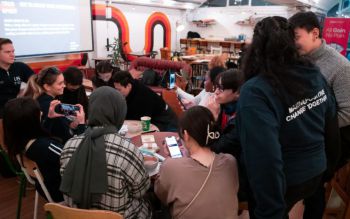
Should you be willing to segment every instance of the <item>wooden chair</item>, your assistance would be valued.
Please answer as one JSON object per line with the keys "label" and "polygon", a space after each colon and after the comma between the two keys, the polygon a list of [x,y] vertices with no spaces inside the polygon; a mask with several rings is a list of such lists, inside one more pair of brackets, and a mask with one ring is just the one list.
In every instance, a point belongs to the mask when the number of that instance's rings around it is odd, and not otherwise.
{"label": "wooden chair", "polygon": [[175,91],[174,90],[170,90],[164,89],[162,92],[162,97],[163,99],[166,103],[174,112],[178,118],[181,116],[184,111],[184,110],[182,106],[177,97],[177,95]]}
{"label": "wooden chair", "polygon": [[[341,219],[349,219],[350,217],[350,160],[344,167],[337,171],[330,183],[332,189],[331,193],[336,192],[340,198],[343,202],[344,205],[337,207],[331,207],[327,206],[324,214],[324,218],[328,218],[332,215],[332,218]],[[332,197],[332,195],[329,196]]]}
{"label": "wooden chair", "polygon": [[48,218],[55,219],[123,219],[122,215],[118,213],[110,211],[102,210],[90,210],[73,208],[61,205],[62,204],[52,203],[48,203],[43,206],[45,210],[48,214]]}
{"label": "wooden chair", "polygon": [[160,48],[161,58],[162,59],[167,60],[171,60],[171,50],[170,52],[169,48],[165,47],[166,48]]}
{"label": "wooden chair", "polygon": [[[27,181],[33,185],[35,185],[35,180],[34,182],[33,178],[37,180],[39,182],[40,186],[46,197],[49,202],[53,202],[53,201],[43,181],[43,179],[39,170],[36,163],[25,156],[23,155],[21,160],[20,154],[16,156],[16,157],[19,164],[20,164],[22,171],[26,177]],[[39,194],[37,190],[36,191],[35,196],[34,209],[34,213],[33,218],[36,219],[37,217],[38,202]]]}
{"label": "wooden chair", "polygon": [[187,50],[187,46],[188,40],[186,39],[180,39],[180,51],[184,52],[185,51]]}

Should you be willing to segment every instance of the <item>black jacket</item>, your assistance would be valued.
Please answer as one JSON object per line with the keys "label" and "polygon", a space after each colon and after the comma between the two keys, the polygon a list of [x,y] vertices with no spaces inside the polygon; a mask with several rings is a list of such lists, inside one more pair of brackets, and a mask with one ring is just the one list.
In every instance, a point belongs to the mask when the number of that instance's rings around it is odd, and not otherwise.
{"label": "black jacket", "polygon": [[168,131],[177,126],[176,121],[176,117],[175,115],[166,104],[162,98],[148,87],[136,80],[132,81],[132,88],[129,94],[126,98],[127,106],[127,111],[126,120],[140,120],[141,117],[146,116],[151,116],[151,122],[155,125],[162,131]]}

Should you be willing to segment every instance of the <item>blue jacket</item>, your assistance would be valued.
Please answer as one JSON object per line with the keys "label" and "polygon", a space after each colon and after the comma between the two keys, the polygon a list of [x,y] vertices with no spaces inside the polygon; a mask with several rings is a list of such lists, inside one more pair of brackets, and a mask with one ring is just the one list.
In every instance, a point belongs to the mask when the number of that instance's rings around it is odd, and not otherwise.
{"label": "blue jacket", "polygon": [[284,199],[286,188],[293,185],[297,185],[323,173],[327,167],[327,162],[325,148],[333,151],[329,153],[328,164],[329,169],[334,168],[338,153],[338,134],[332,130],[337,130],[335,99],[325,80],[316,68],[296,66],[294,77],[305,82],[310,91],[301,98],[293,101],[286,91],[282,91],[283,98],[279,97],[268,81],[261,76],[253,77],[244,84],[241,90],[236,120],[237,129],[242,149],[242,164],[246,170],[249,183],[257,205],[255,211],[256,218],[280,219],[285,216],[285,206]]}

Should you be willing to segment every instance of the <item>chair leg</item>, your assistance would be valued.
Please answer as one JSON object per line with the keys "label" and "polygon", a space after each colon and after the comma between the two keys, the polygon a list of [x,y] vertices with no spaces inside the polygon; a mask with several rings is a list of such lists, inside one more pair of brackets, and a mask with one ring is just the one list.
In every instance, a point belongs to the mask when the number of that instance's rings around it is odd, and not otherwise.
{"label": "chair leg", "polygon": [[23,174],[19,174],[20,180],[20,186],[18,200],[17,210],[16,215],[16,219],[20,219],[20,218],[21,211],[22,199],[25,189],[26,180],[24,174],[22,173]]}
{"label": "chair leg", "polygon": [[33,218],[36,219],[37,219],[38,204],[38,197],[39,195],[37,190],[35,193],[35,198],[34,209],[34,213]]}

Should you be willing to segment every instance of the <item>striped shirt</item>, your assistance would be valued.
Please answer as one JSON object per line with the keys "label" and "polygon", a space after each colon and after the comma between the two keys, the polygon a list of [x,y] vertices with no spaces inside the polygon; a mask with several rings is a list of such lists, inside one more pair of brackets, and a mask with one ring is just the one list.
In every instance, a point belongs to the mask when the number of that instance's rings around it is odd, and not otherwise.
{"label": "striped shirt", "polygon": [[[125,219],[133,218],[138,219],[147,218],[151,218],[151,211],[149,202],[143,197],[150,186],[150,182],[148,174],[143,164],[143,157],[139,150],[129,141],[116,134],[108,134],[103,137],[105,137],[108,186],[108,191],[100,197],[101,199],[92,203],[92,208],[114,211],[122,214]],[[70,159],[84,137],[82,134],[69,140],[65,145],[61,155],[61,167],[60,171],[62,176]],[[63,196],[69,206],[76,207],[71,198],[66,195]]]}

